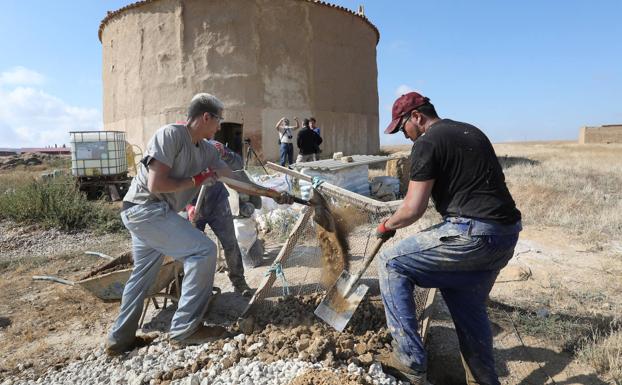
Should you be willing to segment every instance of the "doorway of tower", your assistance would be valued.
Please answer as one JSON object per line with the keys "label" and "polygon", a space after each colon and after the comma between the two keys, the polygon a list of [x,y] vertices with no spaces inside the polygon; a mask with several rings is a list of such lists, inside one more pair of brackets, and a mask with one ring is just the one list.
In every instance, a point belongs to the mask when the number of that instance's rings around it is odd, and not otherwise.
{"label": "doorway of tower", "polygon": [[223,122],[219,131],[215,133],[214,139],[224,144],[237,154],[244,158],[243,149],[243,125],[241,124],[229,122]]}

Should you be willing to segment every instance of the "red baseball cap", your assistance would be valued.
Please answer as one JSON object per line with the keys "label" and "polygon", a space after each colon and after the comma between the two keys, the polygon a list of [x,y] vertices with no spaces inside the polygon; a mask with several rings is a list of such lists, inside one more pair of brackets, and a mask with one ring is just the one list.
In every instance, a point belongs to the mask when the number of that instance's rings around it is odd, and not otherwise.
{"label": "red baseball cap", "polygon": [[428,103],[429,102],[429,98],[423,96],[416,92],[410,92],[399,97],[394,103],[392,109],[392,120],[384,132],[386,134],[392,134],[397,132],[399,123],[401,118],[406,114],[419,107]]}

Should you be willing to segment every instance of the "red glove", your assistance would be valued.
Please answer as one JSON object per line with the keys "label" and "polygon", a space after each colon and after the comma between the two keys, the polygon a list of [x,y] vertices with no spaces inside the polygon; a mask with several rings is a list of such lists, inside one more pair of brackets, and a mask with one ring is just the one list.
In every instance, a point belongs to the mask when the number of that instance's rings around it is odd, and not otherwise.
{"label": "red glove", "polygon": [[214,172],[208,169],[208,170],[202,172],[192,177],[192,179],[194,186],[199,186],[203,184],[209,184],[213,183],[217,176]]}
{"label": "red glove", "polygon": [[376,231],[376,236],[377,238],[387,240],[391,238],[396,234],[396,230],[394,229],[388,229],[385,225],[388,219],[379,224]]}
{"label": "red glove", "polygon": [[188,219],[192,222],[194,221],[195,211],[195,206],[190,204],[186,205],[186,211],[188,215]]}

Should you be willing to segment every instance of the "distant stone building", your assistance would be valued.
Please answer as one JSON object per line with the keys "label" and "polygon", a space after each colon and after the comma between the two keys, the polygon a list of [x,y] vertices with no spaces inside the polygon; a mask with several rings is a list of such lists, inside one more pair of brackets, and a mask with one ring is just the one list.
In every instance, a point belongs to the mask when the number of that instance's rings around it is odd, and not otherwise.
{"label": "distant stone building", "polygon": [[278,155],[278,136],[274,127],[277,121],[285,115],[293,125],[293,117],[316,117],[324,140],[322,148],[325,155],[339,150],[347,154],[373,154],[379,152],[379,133],[376,49],[379,38],[379,31],[363,14],[324,2],[309,0],[204,0],[147,0],[136,2],[108,14],[101,23],[99,30],[103,59],[103,121],[105,130],[125,131],[129,142],[144,147],[156,129],[163,125],[184,119],[187,105],[196,92],[209,92],[219,97],[226,105],[220,140],[241,148],[243,138],[250,138],[255,149],[268,159],[276,159]]}
{"label": "distant stone building", "polygon": [[581,127],[579,135],[579,144],[594,143],[622,143],[622,124],[614,124],[612,125],[606,125],[595,127]]}

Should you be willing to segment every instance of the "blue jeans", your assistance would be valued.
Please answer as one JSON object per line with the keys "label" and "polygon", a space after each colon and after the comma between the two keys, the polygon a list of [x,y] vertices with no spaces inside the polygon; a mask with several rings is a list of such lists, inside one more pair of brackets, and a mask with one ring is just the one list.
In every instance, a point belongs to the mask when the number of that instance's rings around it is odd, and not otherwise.
{"label": "blue jeans", "polygon": [[124,224],[131,234],[134,263],[133,271],[124,288],[120,312],[109,333],[108,338],[109,345],[120,345],[131,344],[134,340],[145,297],[156,278],[164,256],[167,255],[183,263],[184,275],[178,306],[171,322],[170,333],[172,338],[182,339],[192,334],[201,324],[208,300],[212,292],[216,260],[216,249],[214,243],[200,231],[193,227],[191,223],[170,209],[166,202],[154,202],[131,207],[123,211],[121,215]]}
{"label": "blue jeans", "polygon": [[280,146],[280,164],[281,166],[285,166],[287,161],[288,166],[294,163],[293,158],[293,144],[291,143],[281,143]]}
{"label": "blue jeans", "polygon": [[495,369],[493,351],[493,340],[486,308],[486,300],[500,270],[512,258],[521,224],[507,226],[486,224],[479,226],[477,221],[464,218],[453,218],[419,233],[398,243],[394,248],[379,254],[378,265],[380,286],[389,330],[393,336],[396,355],[402,363],[417,371],[425,372],[427,364],[426,353],[418,329],[415,302],[413,296],[414,287],[439,288],[452,316],[466,368],[478,384],[500,384]]}

